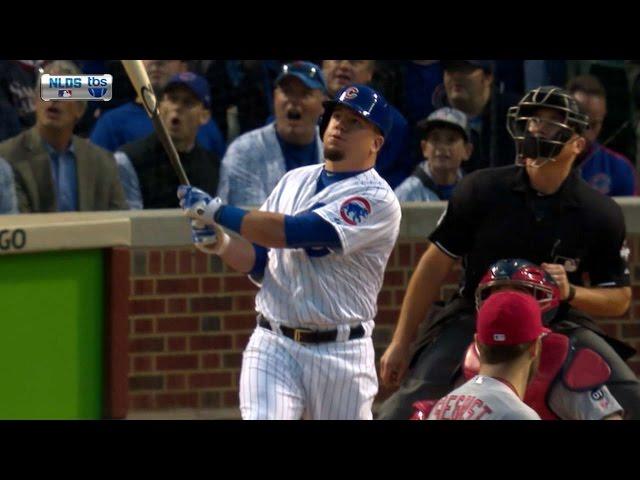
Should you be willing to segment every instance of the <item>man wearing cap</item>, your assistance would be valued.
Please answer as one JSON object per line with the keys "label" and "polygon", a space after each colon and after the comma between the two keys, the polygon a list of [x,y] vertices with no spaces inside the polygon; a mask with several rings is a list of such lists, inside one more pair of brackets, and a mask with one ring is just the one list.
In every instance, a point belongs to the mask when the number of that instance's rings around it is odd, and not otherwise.
{"label": "man wearing cap", "polygon": [[[410,131],[408,123],[404,117],[394,106],[389,104],[392,116],[392,127],[376,162],[376,169],[392,188],[396,188],[404,179],[408,177],[417,162],[410,152]],[[322,65],[327,84],[329,96],[333,97],[343,88],[351,84],[363,84],[370,85],[373,79],[376,66],[375,60],[323,60]]]}
{"label": "man wearing cap", "polygon": [[[506,284],[503,279],[494,283],[493,292],[478,310],[474,342],[465,355],[463,370],[467,383],[438,402],[438,408],[434,409],[435,400],[415,401],[413,419],[469,419],[471,415],[464,406],[474,403],[469,395],[479,398],[495,393],[499,398],[485,404],[493,404],[491,414],[478,419],[514,419],[502,415],[515,409],[521,411],[522,403],[514,399],[499,383],[513,387],[513,392],[543,419],[582,420],[623,420],[623,409],[604,383],[609,368],[604,360],[592,350],[577,348],[573,338],[562,340],[562,336],[545,327],[545,309],[549,314],[548,303],[535,298],[521,280]],[[462,410],[449,411],[445,404],[459,400]],[[538,351],[533,361],[533,342]],[[472,395],[470,390],[479,391],[479,395]],[[490,381],[485,377],[491,377],[497,381]],[[532,360],[529,369],[525,364]]]}
{"label": "man wearing cap", "polygon": [[473,150],[473,146],[470,141],[468,124],[466,116],[463,112],[449,107],[443,107],[430,115],[418,124],[421,138],[420,148],[424,159],[416,168],[412,175],[396,188],[395,192],[401,202],[410,201],[430,201],[447,200],[451,197],[454,187],[463,174],[460,167],[463,161],[468,160]]}
{"label": "man wearing cap", "polygon": [[478,169],[514,164],[515,159],[515,150],[504,121],[508,108],[517,103],[519,99],[517,95],[499,92],[495,86],[494,72],[495,62],[491,60],[441,60],[444,73],[444,92],[433,102],[438,106],[450,106],[463,112],[468,116],[472,143],[475,148],[470,158],[462,167],[466,174]]}
{"label": "man wearing cap", "polygon": [[567,89],[578,102],[583,110],[589,117],[589,129],[584,133],[588,145],[576,160],[576,164],[580,169],[582,178],[594,188],[609,196],[634,196],[638,194],[638,175],[633,164],[623,155],[607,147],[598,141],[607,113],[607,92],[598,78],[592,75],[587,74],[575,77],[567,84]]}
{"label": "man wearing cap", "polygon": [[429,414],[428,420],[540,420],[539,415],[523,401],[528,384],[534,377],[539,363],[542,335],[550,331],[542,326],[541,312],[538,303],[531,295],[513,291],[505,291],[492,294],[478,311],[476,328],[475,341],[479,354],[480,367],[478,374],[467,382],[438,401]]}
{"label": "man wearing cap", "polygon": [[[382,285],[386,265],[399,233],[401,210],[395,194],[373,167],[391,127],[391,116],[386,99],[366,85],[351,85],[339,92],[335,99],[324,103],[325,113],[320,129],[324,142],[324,162],[294,169],[284,174],[260,209],[249,211],[229,205],[194,187],[181,186],[178,191],[181,205],[190,219],[195,245],[208,253],[219,255],[224,263],[237,271],[246,273],[261,287],[256,296],[257,326],[244,352],[240,384],[240,407],[243,419],[371,419],[373,401],[378,389],[374,350],[371,336],[377,311],[377,296]],[[228,235],[221,227],[231,230],[239,235]]]}
{"label": "man wearing cap", "polygon": [[274,98],[275,121],[261,128],[245,133],[234,140],[229,147],[222,161],[221,174],[218,195],[223,201],[236,205],[261,205],[285,173],[295,168],[321,163],[323,158],[322,144],[318,131],[318,122],[323,112],[322,104],[326,94],[326,84],[320,68],[311,62],[294,62],[284,65],[275,83]]}
{"label": "man wearing cap", "polygon": [[[184,168],[190,180],[213,191],[217,188],[219,175],[219,157],[214,153],[206,150],[197,142],[197,131],[209,120],[210,96],[209,86],[205,79],[191,72],[184,72],[176,75],[170,79],[161,95],[159,105],[159,113],[180,156]],[[179,183],[170,161],[156,133],[156,131],[144,138],[127,144],[114,154],[118,164],[121,181],[131,208],[142,209],[175,208],[175,190]]]}
{"label": "man wearing cap", "polygon": [[[595,351],[610,365],[612,373],[606,385],[631,418],[640,418],[640,382],[625,360],[636,353],[634,348],[606,334],[593,317],[609,318],[622,315],[630,308],[632,296],[625,223],[620,206],[582,181],[572,165],[586,145],[584,134],[589,122],[574,98],[567,92],[555,86],[543,86],[528,92],[510,112],[507,121],[519,154],[514,165],[480,170],[465,176],[457,185],[444,213],[429,238],[431,244],[419,261],[409,283],[392,341],[381,359],[381,379],[389,386],[401,386],[381,407],[381,418],[405,418],[414,394],[422,398],[440,398],[451,390],[457,369],[475,330],[475,291],[483,275],[493,263],[504,257],[522,258],[541,266],[559,284],[562,309],[550,325],[554,332],[570,332],[582,345]],[[444,280],[460,260],[463,267],[459,289],[423,329],[418,328],[438,297]]]}
{"label": "man wearing cap", "polygon": [[[121,146],[149,135],[154,131],[152,123],[143,106],[140,99],[135,100],[106,112],[98,118],[90,136],[92,142],[112,152],[118,150]],[[144,65],[155,93],[158,94],[163,91],[167,83],[175,74],[187,72],[187,63],[182,60],[143,60]],[[216,153],[219,157],[223,157],[226,147],[226,143],[220,130],[214,119],[209,116],[207,122],[199,128],[197,138],[200,145],[206,150]]]}

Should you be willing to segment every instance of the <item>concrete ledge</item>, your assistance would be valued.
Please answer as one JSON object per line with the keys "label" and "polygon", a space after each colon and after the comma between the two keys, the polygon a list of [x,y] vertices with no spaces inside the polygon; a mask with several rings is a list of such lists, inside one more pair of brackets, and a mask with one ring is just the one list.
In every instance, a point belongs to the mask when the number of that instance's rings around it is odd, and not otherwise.
{"label": "concrete ledge", "polygon": [[[176,209],[124,211],[110,212],[82,212],[39,214],[5,215],[0,216],[0,253],[19,253],[32,251],[98,248],[115,246],[146,247],[173,247],[191,245],[191,237],[189,223],[180,210]],[[399,235],[401,239],[424,239],[432,232],[446,208],[446,202],[407,202],[402,205],[402,221]],[[620,197],[614,199],[622,208],[626,223],[628,234],[640,234],[640,197]],[[23,246],[17,248],[11,241],[13,234],[21,238],[13,238],[21,244],[23,233],[26,238]],[[14,233],[18,229],[24,231],[19,234]]]}
{"label": "concrete ledge", "polygon": [[131,238],[130,219],[118,212],[76,213],[65,213],[13,215],[0,216],[0,254],[9,254],[48,251],[72,250],[121,246],[130,246]]}

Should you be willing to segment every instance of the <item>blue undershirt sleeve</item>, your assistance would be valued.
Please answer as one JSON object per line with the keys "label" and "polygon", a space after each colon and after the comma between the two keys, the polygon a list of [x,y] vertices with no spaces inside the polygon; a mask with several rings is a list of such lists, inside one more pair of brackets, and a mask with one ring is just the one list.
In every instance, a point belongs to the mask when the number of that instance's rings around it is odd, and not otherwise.
{"label": "blue undershirt sleeve", "polygon": [[266,267],[268,256],[267,257],[268,250],[267,248],[254,244],[253,243],[253,247],[255,252],[255,259],[254,264],[251,270],[248,274],[253,277],[262,278],[264,271]]}
{"label": "blue undershirt sleeve", "polygon": [[341,243],[338,234],[334,227],[314,212],[307,212],[293,216],[285,215],[285,229],[286,247],[292,248],[324,247],[334,249],[341,248]]}

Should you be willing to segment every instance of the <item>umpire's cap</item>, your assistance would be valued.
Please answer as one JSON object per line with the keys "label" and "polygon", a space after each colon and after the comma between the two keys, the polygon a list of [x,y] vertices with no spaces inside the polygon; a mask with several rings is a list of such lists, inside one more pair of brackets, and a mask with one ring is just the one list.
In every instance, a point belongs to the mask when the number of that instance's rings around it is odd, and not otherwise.
{"label": "umpire's cap", "polygon": [[321,136],[323,136],[332,114],[336,106],[342,105],[354,111],[367,120],[374,124],[380,131],[383,137],[387,138],[392,126],[392,113],[389,105],[382,95],[366,85],[356,84],[344,87],[337,93],[335,99],[323,102],[324,112],[320,127]]}

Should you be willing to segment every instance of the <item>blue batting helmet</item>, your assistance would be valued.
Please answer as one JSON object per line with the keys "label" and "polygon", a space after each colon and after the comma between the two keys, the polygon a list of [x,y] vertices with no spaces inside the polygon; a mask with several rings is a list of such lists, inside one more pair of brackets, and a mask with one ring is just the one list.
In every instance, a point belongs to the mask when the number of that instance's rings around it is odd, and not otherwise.
{"label": "blue batting helmet", "polygon": [[325,101],[323,105],[325,109],[320,127],[321,136],[323,136],[332,114],[336,106],[342,105],[354,111],[367,120],[374,124],[380,131],[382,135],[386,138],[390,131],[392,126],[392,114],[388,103],[383,96],[368,86],[358,84],[354,84],[341,89],[333,100]]}

